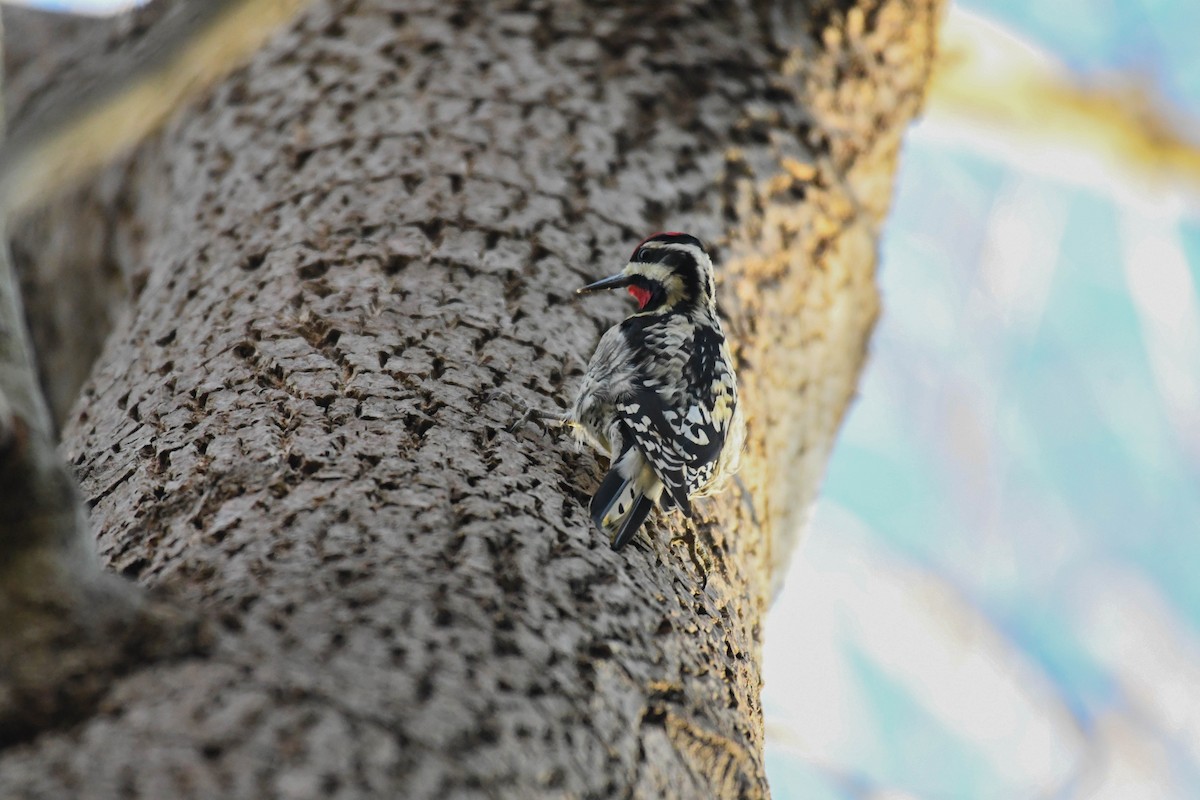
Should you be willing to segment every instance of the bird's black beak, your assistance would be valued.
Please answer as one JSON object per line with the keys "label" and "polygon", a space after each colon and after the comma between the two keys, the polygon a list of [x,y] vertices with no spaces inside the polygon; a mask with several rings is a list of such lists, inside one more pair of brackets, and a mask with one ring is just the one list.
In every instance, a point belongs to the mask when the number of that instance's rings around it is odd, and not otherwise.
{"label": "bird's black beak", "polygon": [[632,277],[625,274],[620,274],[600,280],[580,288],[575,292],[578,294],[583,294],[612,289],[626,287],[630,285],[632,281]]}

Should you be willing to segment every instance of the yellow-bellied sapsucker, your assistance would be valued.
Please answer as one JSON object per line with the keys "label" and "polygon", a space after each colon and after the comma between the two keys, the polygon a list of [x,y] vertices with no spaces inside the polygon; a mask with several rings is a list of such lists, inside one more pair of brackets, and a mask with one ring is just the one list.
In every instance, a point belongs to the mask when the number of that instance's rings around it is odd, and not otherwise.
{"label": "yellow-bellied sapsucker", "polygon": [[610,536],[613,549],[620,549],[638,531],[655,502],[665,509],[677,507],[691,517],[690,497],[712,494],[738,468],[745,430],[738,403],[736,379],[715,304],[715,287],[712,261],[697,237],[673,232],[655,234],[639,244],[622,273],[578,289],[579,293],[625,287],[638,303],[638,311],[604,333],[591,360],[568,420],[577,436],[610,458],[610,469],[589,504],[594,524]]}

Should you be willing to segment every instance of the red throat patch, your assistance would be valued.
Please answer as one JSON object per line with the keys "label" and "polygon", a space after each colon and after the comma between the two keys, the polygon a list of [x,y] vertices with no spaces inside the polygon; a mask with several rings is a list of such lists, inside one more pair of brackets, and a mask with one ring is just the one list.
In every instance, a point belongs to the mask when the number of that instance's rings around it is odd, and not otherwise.
{"label": "red throat patch", "polygon": [[647,289],[632,284],[628,289],[629,294],[633,296],[637,301],[639,306],[639,310],[645,308],[651,297],[651,292]]}

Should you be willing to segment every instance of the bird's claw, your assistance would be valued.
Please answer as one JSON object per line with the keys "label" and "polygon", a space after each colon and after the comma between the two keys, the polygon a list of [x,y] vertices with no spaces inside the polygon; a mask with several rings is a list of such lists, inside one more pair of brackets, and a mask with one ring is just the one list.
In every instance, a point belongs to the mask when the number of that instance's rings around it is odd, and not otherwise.
{"label": "bird's claw", "polygon": [[541,422],[540,417],[536,409],[528,408],[506,429],[510,433],[516,433],[522,429],[531,422]]}
{"label": "bird's claw", "polygon": [[562,417],[560,412],[547,412],[528,405],[505,390],[495,389],[488,392],[484,399],[488,402],[492,402],[498,399],[503,399],[516,409],[524,409],[514,422],[505,429],[510,433],[516,433],[532,422],[539,425],[543,431],[547,431],[551,428],[561,427],[569,424],[568,420]]}

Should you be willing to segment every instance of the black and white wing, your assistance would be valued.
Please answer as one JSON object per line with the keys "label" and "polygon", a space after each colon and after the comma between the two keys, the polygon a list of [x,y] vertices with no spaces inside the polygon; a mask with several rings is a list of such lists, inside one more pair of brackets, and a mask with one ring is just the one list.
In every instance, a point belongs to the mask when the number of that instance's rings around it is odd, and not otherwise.
{"label": "black and white wing", "polygon": [[724,352],[723,339],[718,333],[697,332],[686,370],[690,391],[679,392],[676,387],[662,387],[644,376],[637,381],[633,392],[616,403],[617,420],[624,440],[633,444],[649,462],[666,489],[668,496],[686,515],[691,516],[690,497],[710,484],[736,408],[736,386]]}
{"label": "black and white wing", "polygon": [[637,449],[649,463],[663,484],[670,499],[690,517],[689,490],[695,463],[714,460],[721,444],[716,443],[716,447],[694,448],[681,444],[679,432],[681,427],[678,413],[666,406],[661,396],[655,390],[642,388],[616,404],[617,416],[623,439]]}

